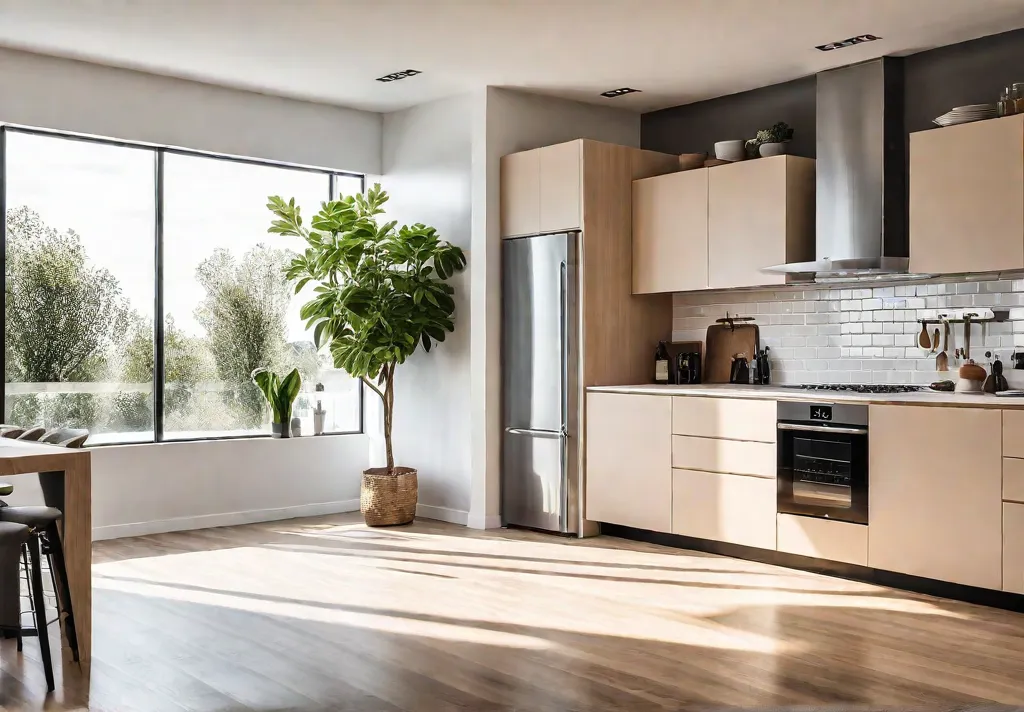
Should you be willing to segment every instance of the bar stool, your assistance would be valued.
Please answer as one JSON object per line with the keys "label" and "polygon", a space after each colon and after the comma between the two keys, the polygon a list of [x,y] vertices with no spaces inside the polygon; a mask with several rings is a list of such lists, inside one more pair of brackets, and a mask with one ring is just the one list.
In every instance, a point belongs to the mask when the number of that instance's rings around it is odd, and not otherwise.
{"label": "bar stool", "polygon": [[[38,476],[46,506],[0,506],[0,524],[9,523],[24,525],[28,530],[28,538],[22,548],[23,565],[30,574],[29,585],[32,595],[30,599],[36,623],[35,629],[21,629],[18,639],[19,651],[21,648],[21,636],[39,636],[47,683],[50,690],[54,689],[42,580],[41,560],[46,555],[56,602],[58,618],[64,613],[64,632],[75,661],[79,659],[78,643],[60,530],[64,500],[63,472],[39,472]],[[42,434],[32,429],[25,433],[42,441],[74,448],[82,447],[88,436],[88,430],[59,429]]]}

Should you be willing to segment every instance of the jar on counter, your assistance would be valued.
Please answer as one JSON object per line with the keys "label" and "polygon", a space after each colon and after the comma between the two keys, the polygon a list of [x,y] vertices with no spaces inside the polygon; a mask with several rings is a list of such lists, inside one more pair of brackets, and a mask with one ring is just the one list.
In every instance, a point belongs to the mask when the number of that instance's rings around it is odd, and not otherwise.
{"label": "jar on counter", "polygon": [[1000,94],[999,100],[997,104],[997,115],[1000,117],[1009,116],[1016,113],[1015,102],[1012,96],[1012,87],[1006,86]]}
{"label": "jar on counter", "polygon": [[1019,114],[1024,113],[1024,82],[1017,82],[1012,85],[1011,90],[1010,97],[1013,101],[1014,107],[1014,113]]}

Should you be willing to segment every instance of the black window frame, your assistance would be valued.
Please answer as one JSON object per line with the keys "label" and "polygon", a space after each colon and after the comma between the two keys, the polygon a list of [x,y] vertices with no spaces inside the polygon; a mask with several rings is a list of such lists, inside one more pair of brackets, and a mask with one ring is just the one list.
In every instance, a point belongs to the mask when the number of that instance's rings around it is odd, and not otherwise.
{"label": "black window frame", "polygon": [[[283,168],[325,175],[328,179],[328,200],[335,200],[336,181],[339,176],[359,179],[361,193],[366,190],[366,175],[353,172],[148,143],[128,141],[55,130],[0,123],[0,214],[3,218],[0,222],[0,332],[6,339],[6,253],[7,243],[6,226],[7,204],[7,135],[11,133],[51,137],[119,147],[153,151],[155,180],[154,239],[154,327],[153,440],[104,443],[90,447],[98,447],[269,438],[271,433],[210,436],[206,437],[164,439],[164,381],[165,371],[164,340],[164,282],[163,278],[164,256],[163,252],[164,228],[164,157],[168,154],[196,157],[269,167]],[[361,435],[365,433],[365,385],[359,384],[359,430],[325,432],[321,436]],[[6,377],[0,383],[0,402],[6,410]],[[0,350],[0,371],[6,373],[6,350]]]}

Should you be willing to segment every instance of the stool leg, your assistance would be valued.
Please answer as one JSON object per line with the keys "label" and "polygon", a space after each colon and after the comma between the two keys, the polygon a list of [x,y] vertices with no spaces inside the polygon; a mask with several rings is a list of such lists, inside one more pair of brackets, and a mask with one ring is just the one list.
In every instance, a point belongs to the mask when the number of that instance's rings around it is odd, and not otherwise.
{"label": "stool leg", "polygon": [[55,687],[49,643],[48,630],[43,593],[43,585],[40,560],[39,536],[33,532],[28,541],[31,564],[31,586],[40,648],[48,690],[53,691]]}
{"label": "stool leg", "polygon": [[[28,557],[28,548],[27,543],[22,545],[21,553],[22,563],[21,571],[19,571],[19,598],[20,596],[21,575],[24,571],[25,580],[28,584],[29,594],[28,598],[31,612],[34,620],[35,604],[31,596],[30,571],[30,567]],[[23,629],[21,617],[19,619],[19,627],[17,633],[17,652],[23,652]]]}
{"label": "stool leg", "polygon": [[71,597],[61,539],[55,522],[49,526],[45,533],[51,558],[50,564],[52,573],[56,580],[55,592],[58,600],[58,618],[62,609],[65,614],[64,621],[64,631],[75,662],[79,662],[79,654],[77,637]]}

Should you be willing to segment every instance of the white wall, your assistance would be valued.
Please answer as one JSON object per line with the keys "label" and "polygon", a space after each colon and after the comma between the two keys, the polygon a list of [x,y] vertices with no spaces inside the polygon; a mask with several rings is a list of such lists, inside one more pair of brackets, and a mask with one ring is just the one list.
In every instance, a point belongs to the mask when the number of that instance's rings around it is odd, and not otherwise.
{"label": "white wall", "polygon": [[[421,222],[435,227],[444,239],[466,250],[469,266],[449,283],[456,289],[456,330],[427,354],[421,350],[397,370],[395,399],[394,448],[397,463],[418,468],[420,515],[465,524],[470,501],[470,274],[474,264],[471,252],[471,178],[472,116],[474,95],[463,95],[384,115],[381,185],[390,193],[386,216],[402,224]],[[377,400],[376,395],[368,391],[367,399]]]}
{"label": "white wall", "polygon": [[[380,171],[382,115],[281,98],[0,48],[0,122],[98,135],[106,137],[374,174]],[[369,438],[363,434],[280,441],[262,439],[93,448],[93,536],[102,538],[357,510],[360,472],[368,465]],[[34,475],[9,478],[17,487],[11,503],[33,503],[42,498]]]}
{"label": "white wall", "polygon": [[471,470],[473,478],[469,525],[479,529],[500,526],[501,373],[500,368],[501,281],[499,168],[501,155],[580,138],[586,138],[631,146],[640,146],[640,116],[626,111],[489,87],[478,95],[474,123],[475,135],[481,139],[473,143],[472,241],[474,268],[471,277],[471,397],[472,447]]}
{"label": "white wall", "polygon": [[380,173],[381,114],[274,97],[134,71],[0,48],[0,122],[76,132],[121,139],[364,173]]}
{"label": "white wall", "polygon": [[[364,434],[297,438],[290,440],[254,439],[100,447],[91,449],[93,480],[93,536],[96,540],[179,530],[228,525],[358,510],[360,473],[367,465],[368,441]],[[6,500],[11,504],[33,504],[43,500],[35,474],[3,478],[15,485],[15,494]]]}

